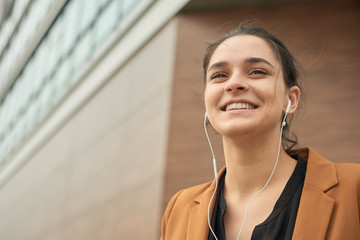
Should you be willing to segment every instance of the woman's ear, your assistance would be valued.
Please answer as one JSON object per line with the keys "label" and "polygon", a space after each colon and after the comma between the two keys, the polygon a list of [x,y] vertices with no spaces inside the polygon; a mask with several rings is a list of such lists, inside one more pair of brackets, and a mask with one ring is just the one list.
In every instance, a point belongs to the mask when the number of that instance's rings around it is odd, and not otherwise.
{"label": "woman's ear", "polygon": [[297,108],[299,103],[301,92],[300,93],[300,88],[297,86],[293,86],[289,89],[288,93],[288,97],[291,102],[290,108],[289,110],[289,114],[290,114],[296,111]]}

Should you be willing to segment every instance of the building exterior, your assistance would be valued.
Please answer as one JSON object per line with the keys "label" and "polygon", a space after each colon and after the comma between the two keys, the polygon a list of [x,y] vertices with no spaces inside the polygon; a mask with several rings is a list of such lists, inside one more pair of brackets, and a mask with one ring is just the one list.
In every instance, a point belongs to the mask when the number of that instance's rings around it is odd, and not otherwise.
{"label": "building exterior", "polygon": [[[180,189],[211,180],[212,176],[211,157],[202,128],[203,116],[201,58],[207,42],[241,22],[255,18],[284,41],[302,65],[306,102],[294,128],[302,146],[311,145],[322,154],[336,162],[360,162],[357,152],[360,137],[359,120],[360,68],[360,32],[357,27],[360,17],[360,6],[356,0],[336,1],[300,1],[137,0],[0,0],[0,215],[0,239],[158,239],[162,212],[171,196]],[[221,139],[214,131],[212,137],[219,166],[223,165]]]}

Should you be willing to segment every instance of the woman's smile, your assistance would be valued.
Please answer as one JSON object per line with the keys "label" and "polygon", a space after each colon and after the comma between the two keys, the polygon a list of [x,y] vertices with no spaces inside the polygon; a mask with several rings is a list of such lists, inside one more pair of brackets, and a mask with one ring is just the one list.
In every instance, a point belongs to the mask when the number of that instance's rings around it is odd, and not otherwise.
{"label": "woman's smile", "polygon": [[251,105],[247,103],[233,103],[228,105],[227,104],[225,111],[237,110],[244,109],[248,110],[249,109],[255,109],[255,106]]}
{"label": "woman's smile", "polygon": [[249,102],[243,101],[233,102],[231,101],[227,103],[220,109],[223,111],[240,110],[245,110],[254,109],[258,108],[258,106],[254,104]]}

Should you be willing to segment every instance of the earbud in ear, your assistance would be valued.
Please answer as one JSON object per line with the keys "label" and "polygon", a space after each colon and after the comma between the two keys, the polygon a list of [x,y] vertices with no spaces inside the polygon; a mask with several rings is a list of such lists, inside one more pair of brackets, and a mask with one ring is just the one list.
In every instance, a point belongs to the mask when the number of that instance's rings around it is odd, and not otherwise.
{"label": "earbud in ear", "polygon": [[291,100],[289,98],[288,103],[288,104],[286,108],[286,112],[285,113],[287,114],[289,112],[291,104]]}
{"label": "earbud in ear", "polygon": [[283,128],[286,124],[286,118],[288,113],[290,109],[291,104],[291,100],[289,98],[288,103],[288,105],[287,105],[285,113],[283,119],[282,124]]}

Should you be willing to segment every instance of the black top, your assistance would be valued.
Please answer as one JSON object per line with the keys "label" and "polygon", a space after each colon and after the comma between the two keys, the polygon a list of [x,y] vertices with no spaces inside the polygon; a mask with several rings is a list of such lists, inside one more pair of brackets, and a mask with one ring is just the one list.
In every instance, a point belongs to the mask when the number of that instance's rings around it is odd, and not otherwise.
{"label": "black top", "polygon": [[[283,191],[276,203],[272,212],[265,221],[254,228],[252,235],[251,240],[291,240],[295,224],[299,204],[304,182],[307,162],[305,162],[299,155],[294,155],[293,158],[298,161],[296,166]],[[226,172],[224,172],[219,181],[219,187],[211,221],[211,226],[219,240],[226,240],[225,235],[224,216],[226,212],[226,202],[223,195],[223,189]],[[209,230],[208,240],[215,240],[213,234]],[[241,226],[239,224],[239,231]]]}

